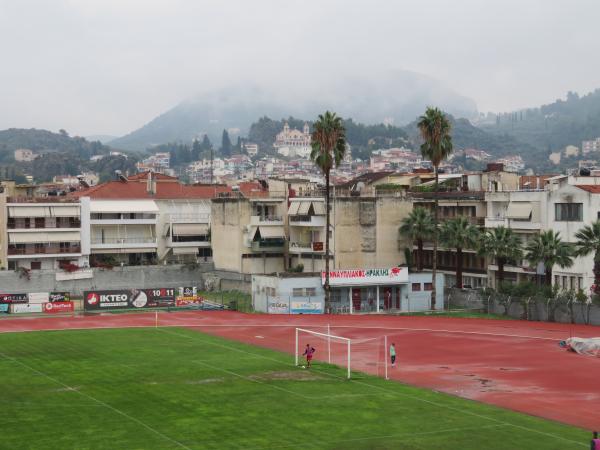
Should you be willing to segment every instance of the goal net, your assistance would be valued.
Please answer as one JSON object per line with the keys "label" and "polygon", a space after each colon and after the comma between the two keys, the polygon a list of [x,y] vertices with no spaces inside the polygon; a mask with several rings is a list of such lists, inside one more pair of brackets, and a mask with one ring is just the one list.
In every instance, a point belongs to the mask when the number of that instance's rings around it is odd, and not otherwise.
{"label": "goal net", "polygon": [[318,331],[300,328],[296,328],[295,343],[295,365],[306,365],[304,353],[307,347],[314,349],[313,361],[323,362],[343,368],[347,378],[351,378],[353,370],[378,376],[387,376],[387,371],[384,338],[380,337],[372,338],[351,338],[331,334],[327,328]]}

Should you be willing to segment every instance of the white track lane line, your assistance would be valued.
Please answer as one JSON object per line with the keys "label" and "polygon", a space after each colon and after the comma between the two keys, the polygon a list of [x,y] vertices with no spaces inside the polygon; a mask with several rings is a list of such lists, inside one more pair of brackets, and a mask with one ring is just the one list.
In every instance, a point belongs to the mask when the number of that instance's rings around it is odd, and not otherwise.
{"label": "white track lane line", "polygon": [[[514,424],[473,412],[457,408],[411,395],[362,382],[358,380],[350,379],[349,382],[373,388],[389,394],[396,395],[425,403],[454,412],[492,421],[500,425],[504,425],[514,427],[526,431],[541,435],[582,447],[588,447],[587,444],[582,443],[548,433],[523,426]],[[204,341],[201,342],[242,353],[256,355],[256,357],[275,361],[279,363],[286,364],[285,362],[258,354],[220,344]],[[193,337],[170,331],[162,329],[159,330],[171,334],[190,339],[194,339]],[[324,374],[331,377],[340,378],[336,376],[313,368],[313,371]],[[292,363],[287,365],[295,367]]]}
{"label": "white track lane line", "polygon": [[[174,327],[213,328],[250,328],[254,327],[265,328],[297,328],[296,324],[209,324],[179,323],[181,324],[161,325],[157,327],[151,324],[145,325],[97,326],[65,328],[55,328],[39,330],[0,330],[0,334],[5,333],[18,333],[27,332],[81,330],[114,329],[141,328],[170,328]],[[396,327],[378,326],[342,325],[332,325],[331,328],[340,328],[362,330],[390,330],[428,332],[435,332],[455,334],[491,336],[540,340],[556,341],[558,338],[551,338],[518,334],[500,333],[469,331],[427,328]],[[564,333],[562,330],[546,330],[549,332]],[[310,325],[305,325],[311,328],[323,328],[322,326]]]}
{"label": "white track lane line", "polygon": [[178,446],[187,450],[191,450],[190,448],[178,441],[162,433],[138,419],[90,395],[75,389],[43,372],[1,352],[0,351],[0,356],[8,360],[18,364],[25,368],[46,378],[84,397],[93,401],[102,406],[107,408],[120,415],[134,422],[162,438]]}

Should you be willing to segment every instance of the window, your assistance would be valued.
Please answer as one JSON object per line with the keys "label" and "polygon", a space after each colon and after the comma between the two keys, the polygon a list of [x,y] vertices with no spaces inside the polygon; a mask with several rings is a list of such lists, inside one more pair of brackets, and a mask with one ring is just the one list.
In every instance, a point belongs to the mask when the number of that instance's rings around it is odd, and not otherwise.
{"label": "window", "polygon": [[578,289],[582,290],[583,288],[583,277],[578,277]]}
{"label": "window", "polygon": [[295,297],[301,297],[303,296],[304,290],[303,288],[293,288],[292,295]]}
{"label": "window", "polygon": [[40,270],[41,268],[41,262],[37,261],[39,262],[32,261],[31,264],[31,270]]}
{"label": "window", "polygon": [[583,207],[583,203],[555,203],[555,221],[582,221],[583,219],[582,215]]}
{"label": "window", "polygon": [[558,275],[555,275],[554,279],[555,277],[554,284],[556,285],[560,285],[560,277]]}
{"label": "window", "polygon": [[428,282],[424,283],[424,291],[432,291],[433,289],[433,284],[431,283],[426,283]]}
{"label": "window", "polygon": [[316,295],[316,288],[306,288],[306,296],[311,297],[315,297]]}
{"label": "window", "polygon": [[421,291],[421,284],[419,283],[412,283],[412,292]]}
{"label": "window", "polygon": [[562,276],[562,287],[563,289],[567,289],[568,288],[567,283],[567,278],[569,277],[565,276]]}
{"label": "window", "polygon": [[576,289],[575,285],[576,281],[576,277],[575,276],[571,276],[570,279],[570,288],[571,290],[575,290]]}

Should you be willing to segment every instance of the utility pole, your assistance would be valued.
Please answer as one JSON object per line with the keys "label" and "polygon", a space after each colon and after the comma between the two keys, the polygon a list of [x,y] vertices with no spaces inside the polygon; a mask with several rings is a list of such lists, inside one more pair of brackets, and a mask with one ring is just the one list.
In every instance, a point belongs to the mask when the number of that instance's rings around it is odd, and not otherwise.
{"label": "utility pole", "polygon": [[212,186],[213,182],[213,174],[214,156],[214,151],[211,145],[210,154],[210,183]]}

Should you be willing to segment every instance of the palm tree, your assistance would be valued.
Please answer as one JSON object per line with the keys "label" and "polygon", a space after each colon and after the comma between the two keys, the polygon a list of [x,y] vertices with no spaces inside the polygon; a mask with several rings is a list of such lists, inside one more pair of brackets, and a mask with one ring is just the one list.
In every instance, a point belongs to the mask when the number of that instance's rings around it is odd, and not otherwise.
{"label": "palm tree", "polygon": [[[438,172],[439,164],[452,153],[452,141],[450,133],[451,127],[450,123],[444,113],[437,108],[428,107],[424,115],[420,117],[417,124],[422,138],[424,142],[421,146],[421,152],[424,157],[431,161],[434,168],[435,176],[434,215],[434,228],[437,229],[438,223],[438,201],[437,194],[439,185]],[[431,308],[435,310],[436,302],[436,296],[437,254],[438,240],[436,235],[434,235],[433,248],[432,275],[432,293]]]}
{"label": "palm tree", "polygon": [[594,277],[594,285],[593,290],[595,294],[600,293],[600,220],[588,225],[587,225],[576,233],[575,236],[577,240],[576,244],[576,256],[586,256],[593,252],[594,254],[594,265],[593,269]]}
{"label": "palm tree", "polygon": [[329,312],[330,306],[329,263],[330,199],[330,172],[333,166],[337,166],[343,159],[346,149],[345,126],[344,128],[342,118],[331,112],[327,111],[323,114],[318,116],[318,120],[314,124],[314,130],[311,137],[311,143],[312,149],[310,157],[313,162],[318,166],[325,176],[326,194],[326,220],[325,243],[325,307],[327,312]]}
{"label": "palm tree", "polygon": [[400,235],[408,237],[410,239],[411,243],[416,242],[417,246],[417,271],[423,271],[423,244],[424,240],[429,239],[433,236],[435,230],[431,213],[425,208],[421,207],[417,207],[412,210],[408,216],[403,219],[402,224],[399,229]]}
{"label": "palm tree", "polygon": [[486,231],[482,237],[480,245],[480,253],[495,259],[498,267],[498,286],[501,286],[504,280],[504,267],[509,261],[522,259],[523,254],[521,238],[511,229],[500,225],[499,227]]}
{"label": "palm tree", "polygon": [[553,230],[548,230],[542,232],[534,237],[526,246],[526,259],[531,263],[535,264],[542,262],[545,268],[545,283],[548,287],[552,285],[552,270],[554,265],[564,268],[573,266],[573,248],[571,244],[562,241],[560,237],[560,233]]}
{"label": "palm tree", "polygon": [[445,247],[456,249],[456,287],[463,288],[462,278],[463,258],[463,249],[476,249],[480,236],[480,231],[476,226],[472,225],[467,217],[460,216],[443,223],[440,229],[440,239]]}

